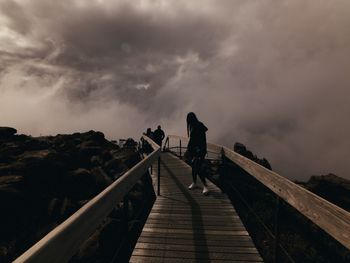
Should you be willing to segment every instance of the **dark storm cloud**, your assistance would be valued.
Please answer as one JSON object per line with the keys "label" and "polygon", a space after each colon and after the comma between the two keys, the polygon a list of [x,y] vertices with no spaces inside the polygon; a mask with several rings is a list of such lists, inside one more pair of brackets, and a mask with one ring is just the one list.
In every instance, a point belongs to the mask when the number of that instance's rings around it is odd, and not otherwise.
{"label": "dark storm cloud", "polygon": [[265,1],[224,0],[182,1],[143,0],[129,1],[50,1],[46,0],[28,1],[5,1],[0,2],[0,106],[2,122],[34,134],[65,132],[86,129],[101,129],[109,136],[139,136],[141,130],[160,123],[171,133],[185,134],[184,118],[187,112],[194,111],[209,127],[208,139],[231,146],[236,141],[241,141],[258,154],[268,158],[276,170],[289,177],[304,178],[310,175],[333,172],[348,178],[350,169],[347,159],[350,147],[350,124],[346,121],[349,112],[350,56],[350,2],[345,0],[308,2],[299,0]]}
{"label": "dark storm cloud", "polygon": [[78,54],[82,56],[99,59],[104,58],[110,59],[110,56],[117,56],[118,59],[124,60],[130,58],[130,55],[142,56],[145,60],[153,60],[155,55],[167,56],[182,55],[190,51],[198,52],[200,56],[206,58],[212,55],[217,49],[218,40],[228,34],[222,29],[218,28],[218,26],[212,19],[198,15],[189,14],[185,12],[175,17],[168,17],[161,14],[156,14],[141,13],[135,10],[130,5],[122,5],[110,14],[105,11],[93,8],[79,12],[72,17],[67,17],[56,29],[64,40],[66,47],[65,51],[69,54]]}
{"label": "dark storm cloud", "polygon": [[[109,9],[96,3],[89,5],[79,6],[78,1],[66,1],[63,5],[61,2],[39,1],[21,6],[15,2],[6,1],[2,6],[2,11],[8,20],[8,25],[17,25],[10,28],[21,34],[25,31],[38,31],[31,35],[36,40],[42,37],[41,47],[32,53],[37,58],[40,53],[46,53],[47,57],[43,59],[53,65],[58,65],[75,70],[84,75],[85,80],[74,84],[79,86],[72,90],[71,95],[81,99],[90,94],[99,84],[98,78],[107,74],[113,75],[110,85],[115,98],[123,101],[134,100],[135,104],[143,107],[141,99],[148,99],[135,89],[136,84],[148,83],[152,88],[148,94],[153,95],[156,90],[162,87],[169,78],[175,74],[178,68],[177,57],[185,56],[188,52],[194,52],[204,59],[208,59],[215,54],[221,39],[227,36],[228,29],[214,19],[202,14],[197,14],[182,8],[174,11],[175,15],[155,11],[147,12],[140,11],[131,4],[124,1],[113,6]],[[57,53],[50,57],[50,53]],[[150,101],[145,101],[146,105]]]}

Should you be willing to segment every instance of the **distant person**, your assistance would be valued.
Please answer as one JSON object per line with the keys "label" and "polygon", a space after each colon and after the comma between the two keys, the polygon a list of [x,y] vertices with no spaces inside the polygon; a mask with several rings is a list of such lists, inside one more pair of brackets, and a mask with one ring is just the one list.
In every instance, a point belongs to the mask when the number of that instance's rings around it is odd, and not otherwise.
{"label": "distant person", "polygon": [[147,128],[145,135],[153,140],[154,138],[154,134],[151,129],[152,128]]}
{"label": "distant person", "polygon": [[189,137],[189,140],[187,148],[187,157],[190,161],[192,168],[192,173],[193,181],[189,188],[190,190],[196,187],[197,176],[198,174],[203,184],[203,194],[208,194],[209,192],[206,181],[204,173],[202,168],[204,159],[207,152],[206,133],[208,129],[203,123],[199,121],[194,113],[190,112],[187,116],[187,133]]}
{"label": "distant person", "polygon": [[[141,152],[144,153],[148,154],[152,152],[153,150],[152,146],[142,137],[141,138]],[[153,133],[151,129],[152,128],[147,128],[146,132],[143,134],[145,135],[151,139],[153,140],[154,139],[153,137]]]}
{"label": "distant person", "polygon": [[153,136],[155,141],[160,147],[162,146],[162,142],[165,137],[165,134],[163,130],[162,130],[160,125],[158,125],[157,129],[153,132]]}

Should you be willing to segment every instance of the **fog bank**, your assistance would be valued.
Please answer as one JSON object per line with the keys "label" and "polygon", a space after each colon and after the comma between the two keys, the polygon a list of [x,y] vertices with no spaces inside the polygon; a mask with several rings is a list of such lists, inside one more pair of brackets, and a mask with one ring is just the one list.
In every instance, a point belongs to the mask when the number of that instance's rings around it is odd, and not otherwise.
{"label": "fog bank", "polygon": [[94,129],[103,131],[109,138],[139,137],[146,128],[161,124],[167,133],[185,134],[185,116],[193,110],[208,127],[208,140],[232,147],[235,141],[242,142],[257,155],[268,159],[274,170],[292,179],[305,179],[314,174],[325,174],[331,172],[350,179],[350,166],[348,159],[350,152],[350,124],[347,119],[350,108],[350,73],[350,1],[344,0],[306,2],[301,0],[259,1],[234,0],[176,1],[149,0],[127,1],[98,0],[92,1],[70,0],[59,2],[44,0],[4,1],[0,1],[0,126],[14,126],[22,133],[34,135],[64,133]]}

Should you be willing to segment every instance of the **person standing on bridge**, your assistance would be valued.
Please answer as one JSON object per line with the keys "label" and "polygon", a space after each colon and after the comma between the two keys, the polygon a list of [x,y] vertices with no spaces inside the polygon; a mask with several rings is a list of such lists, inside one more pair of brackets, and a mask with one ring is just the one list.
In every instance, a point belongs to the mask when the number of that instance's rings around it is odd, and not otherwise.
{"label": "person standing on bridge", "polygon": [[161,147],[162,147],[162,142],[165,137],[165,134],[163,130],[162,130],[160,125],[159,124],[157,128],[153,133],[154,139],[157,144]]}
{"label": "person standing on bridge", "polygon": [[203,123],[199,121],[194,113],[190,112],[187,116],[187,133],[189,137],[189,140],[187,148],[188,156],[191,161],[193,182],[189,187],[190,190],[196,187],[197,176],[198,174],[203,184],[203,194],[207,194],[209,193],[204,173],[203,175],[202,167],[205,156],[207,152],[206,133],[208,129]]}

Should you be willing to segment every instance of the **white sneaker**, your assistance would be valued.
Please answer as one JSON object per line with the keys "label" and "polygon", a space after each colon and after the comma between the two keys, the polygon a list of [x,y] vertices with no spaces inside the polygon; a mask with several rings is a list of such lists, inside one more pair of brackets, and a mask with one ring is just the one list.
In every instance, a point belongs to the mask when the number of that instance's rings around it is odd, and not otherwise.
{"label": "white sneaker", "polygon": [[209,193],[209,189],[205,186],[204,185],[202,193],[205,195],[207,195]]}
{"label": "white sneaker", "polygon": [[196,184],[194,182],[187,188],[191,190],[195,188],[196,186]]}

